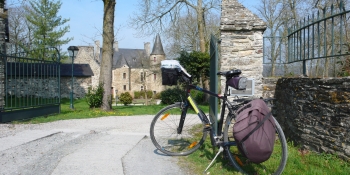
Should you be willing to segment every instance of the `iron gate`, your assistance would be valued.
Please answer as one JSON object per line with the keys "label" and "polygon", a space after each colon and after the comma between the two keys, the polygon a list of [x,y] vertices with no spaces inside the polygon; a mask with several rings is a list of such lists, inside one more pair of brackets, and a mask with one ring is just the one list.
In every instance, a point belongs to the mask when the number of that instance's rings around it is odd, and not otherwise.
{"label": "iron gate", "polygon": [[0,121],[1,123],[47,115],[60,112],[60,54],[57,48],[51,47],[34,51],[9,54],[0,54],[1,63],[0,72],[3,72],[3,76],[0,82],[0,98],[2,101],[0,108]]}
{"label": "iron gate", "polygon": [[[218,93],[218,78],[217,74],[218,70],[218,59],[219,61],[218,45],[219,43],[217,38],[213,35],[211,35],[210,46],[210,82],[209,87],[211,92]],[[210,118],[213,118],[216,122],[218,112],[218,99],[214,97],[210,96],[209,100],[210,108],[210,112],[209,110],[210,116]],[[213,121],[214,125],[214,128],[217,132],[217,123]]]}

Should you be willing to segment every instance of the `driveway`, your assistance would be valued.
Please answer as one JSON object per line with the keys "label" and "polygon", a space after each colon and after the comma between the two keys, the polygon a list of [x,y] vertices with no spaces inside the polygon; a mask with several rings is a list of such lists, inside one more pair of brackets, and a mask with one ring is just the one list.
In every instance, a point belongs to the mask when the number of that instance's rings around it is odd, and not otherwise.
{"label": "driveway", "polygon": [[78,175],[94,175],[98,174],[105,175],[113,174],[122,175],[136,175],[140,174],[157,175],[172,175],[191,174],[177,166],[177,158],[164,155],[157,151],[153,145],[149,137],[149,126],[154,116],[149,115],[144,116],[133,116],[105,117],[89,119],[67,120],[41,124],[0,124],[0,175],[6,175],[19,174],[24,175],[28,174],[33,175]]}

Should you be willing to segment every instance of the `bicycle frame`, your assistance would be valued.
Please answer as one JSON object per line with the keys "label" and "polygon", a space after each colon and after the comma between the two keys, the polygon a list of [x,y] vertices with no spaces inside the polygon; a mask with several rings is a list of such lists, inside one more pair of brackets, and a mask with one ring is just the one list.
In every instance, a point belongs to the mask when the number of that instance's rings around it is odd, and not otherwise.
{"label": "bicycle frame", "polygon": [[[233,113],[232,108],[232,104],[229,103],[227,99],[228,93],[227,95],[228,90],[228,86],[226,83],[224,95],[217,94],[213,92],[195,85],[189,84],[187,85],[186,86],[186,92],[187,94],[184,105],[185,105],[181,115],[181,120],[180,118],[179,126],[177,130],[178,134],[181,134],[183,125],[185,120],[187,111],[190,103],[193,108],[201,120],[206,126],[206,129],[213,131],[210,126],[215,122],[217,122],[218,126],[217,133],[213,133],[217,136],[221,136],[222,134],[222,130],[225,114],[225,109],[228,105],[229,113]],[[210,123],[207,116],[204,113],[198,106],[192,98],[190,94],[191,90],[196,90],[210,95],[219,99],[223,101],[220,118],[218,122],[217,119],[212,119]]]}

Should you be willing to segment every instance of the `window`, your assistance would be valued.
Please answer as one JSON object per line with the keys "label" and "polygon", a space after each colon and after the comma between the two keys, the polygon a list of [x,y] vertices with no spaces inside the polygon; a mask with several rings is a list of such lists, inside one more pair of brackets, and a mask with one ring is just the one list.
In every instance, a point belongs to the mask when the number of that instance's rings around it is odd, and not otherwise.
{"label": "window", "polygon": [[154,96],[156,93],[156,91],[153,91]]}
{"label": "window", "polygon": [[126,90],[126,85],[123,85],[123,88],[125,92]]}
{"label": "window", "polygon": [[156,74],[155,72],[153,75],[154,76],[154,80],[156,80],[157,79]]}
{"label": "window", "polygon": [[156,62],[156,57],[154,57],[153,61]]}
{"label": "window", "polygon": [[123,79],[126,79],[126,73],[123,73]]}
{"label": "window", "polygon": [[145,81],[144,80],[144,74],[145,73],[141,72],[141,82]]}
{"label": "window", "polygon": [[142,85],[140,89],[142,90],[140,91],[143,91],[144,87]]}

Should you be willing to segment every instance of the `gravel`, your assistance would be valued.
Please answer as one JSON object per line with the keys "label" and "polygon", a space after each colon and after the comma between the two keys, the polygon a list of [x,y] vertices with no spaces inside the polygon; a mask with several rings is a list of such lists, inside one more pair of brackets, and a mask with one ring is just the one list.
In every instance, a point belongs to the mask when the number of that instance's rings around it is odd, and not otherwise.
{"label": "gravel", "polygon": [[0,175],[17,174],[33,174],[37,175],[60,174],[124,174],[128,175],[141,174],[191,174],[180,168],[176,163],[178,158],[159,154],[149,138],[149,127],[153,117],[149,115],[140,116],[106,117],[88,119],[65,120],[48,123],[38,124],[0,124],[0,142],[14,138],[21,133],[38,130],[43,132],[52,133],[46,136],[11,147],[11,148],[0,151]]}

